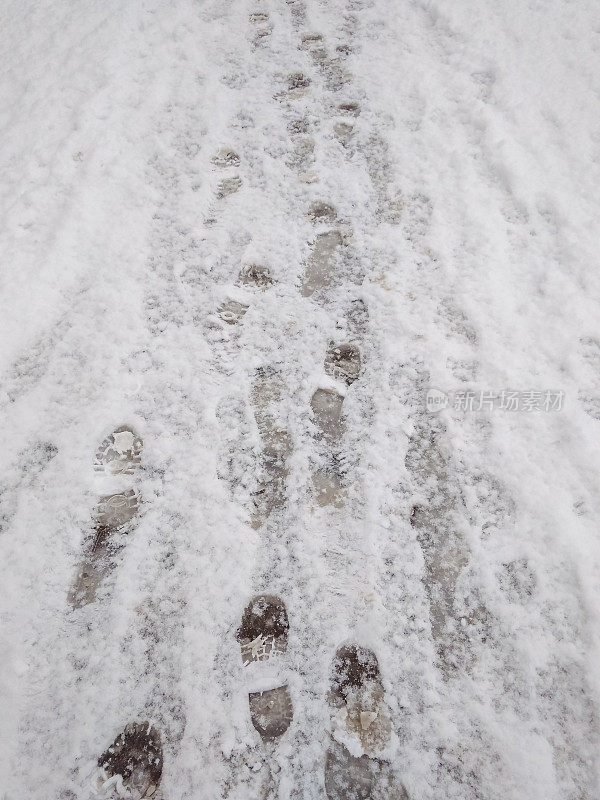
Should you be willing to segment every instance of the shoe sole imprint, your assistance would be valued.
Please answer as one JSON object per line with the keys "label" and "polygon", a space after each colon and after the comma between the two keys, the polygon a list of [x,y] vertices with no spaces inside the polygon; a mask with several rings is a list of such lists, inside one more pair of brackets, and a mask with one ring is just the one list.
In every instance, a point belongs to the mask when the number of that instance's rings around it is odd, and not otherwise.
{"label": "shoe sole imprint", "polygon": [[263,290],[265,290],[273,284],[273,280],[268,266],[257,264],[249,264],[242,268],[239,273],[238,282],[243,285]]}
{"label": "shoe sole imprint", "polygon": [[116,775],[120,775],[125,789],[134,800],[141,800],[155,797],[161,780],[163,767],[163,753],[160,732],[146,721],[141,723],[129,723],[115,741],[98,759],[98,764],[108,779]]}
{"label": "shoe sole imprint", "polygon": [[344,244],[344,240],[340,231],[335,229],[317,235],[310,254],[305,264],[305,275],[301,290],[302,297],[309,297],[319,290],[329,288],[335,280],[336,274],[334,269],[337,253]]}
{"label": "shoe sole imprint", "polygon": [[268,368],[260,368],[257,372],[251,394],[255,418],[263,444],[262,457],[262,465],[263,477],[254,498],[256,508],[252,520],[252,526],[256,529],[260,527],[273,511],[282,508],[286,501],[286,483],[288,474],[287,461],[292,452],[292,444],[291,437],[274,412],[282,397],[284,385],[280,375],[275,370]]}
{"label": "shoe sole imprint", "polygon": [[456,584],[460,574],[468,562],[468,552],[459,537],[455,534],[453,518],[457,500],[455,493],[452,489],[449,474],[449,459],[441,447],[438,439],[439,433],[421,426],[411,438],[405,461],[406,467],[415,477],[419,484],[426,485],[434,481],[435,491],[427,505],[417,505],[413,507],[410,521],[424,556],[426,588],[430,604],[430,618],[433,636],[442,654],[448,647],[448,622],[455,619],[454,606]]}
{"label": "shoe sole imprint", "polygon": [[96,516],[95,534],[84,560],[78,569],[74,583],[68,594],[68,602],[74,608],[80,608],[92,602],[95,598],[98,587],[114,566],[113,556],[124,544],[115,542],[114,533],[125,533],[129,524],[137,515],[140,505],[139,495],[131,489],[126,493],[106,496],[100,499]]}
{"label": "shoe sole imprint", "polygon": [[351,755],[344,746],[332,739],[326,755],[325,766],[325,789],[328,800],[409,800],[408,793],[403,785],[392,772],[391,766],[388,762],[366,756],[356,757]]}
{"label": "shoe sole imprint", "polygon": [[345,425],[343,419],[342,412],[344,396],[331,389],[317,389],[312,396],[310,403],[314,418],[315,423],[321,435],[329,445],[334,445],[339,443],[345,431]]}
{"label": "shoe sole imprint", "polygon": [[274,595],[262,594],[252,598],[245,609],[240,627],[237,632],[237,639],[240,644],[244,667],[254,661],[263,661],[269,658],[272,653],[284,653],[287,648],[287,639],[289,627],[289,622],[285,605],[281,599]]}
{"label": "shoe sole imprint", "polygon": [[103,440],[97,450],[94,462],[94,470],[114,475],[119,474],[134,474],[141,462],[141,453],[143,446],[143,442],[140,436],[136,434],[134,430],[128,426],[121,426]]}
{"label": "shoe sole imprint", "polygon": [[386,746],[391,734],[391,724],[385,707],[384,692],[377,658],[373,652],[367,648],[356,645],[342,646],[337,652],[332,665],[332,676],[329,702],[332,709],[336,709],[335,720],[336,724],[358,738],[365,753],[371,755]]}
{"label": "shoe sole imprint", "polygon": [[[247,667],[250,663],[265,661],[276,654],[281,654],[286,652],[289,622],[285,605],[281,599],[273,595],[265,595],[254,596],[248,604],[242,617],[242,621],[236,637],[240,645],[243,665]],[[250,720],[264,742],[275,741],[288,729],[293,717],[293,709],[287,684],[270,690],[249,693]]]}
{"label": "shoe sole imprint", "polygon": [[357,379],[361,371],[361,361],[360,350],[356,345],[345,343],[336,345],[332,343],[327,352],[324,363],[325,374],[338,380],[343,380],[349,386]]}
{"label": "shoe sole imprint", "polygon": [[233,300],[226,300],[219,305],[217,309],[218,316],[226,323],[232,325],[238,324],[244,317],[248,309],[249,305]]}
{"label": "shoe sole imprint", "polygon": [[329,800],[370,800],[374,783],[373,769],[371,761],[366,755],[359,757],[352,756],[342,745],[332,740],[331,745],[327,752],[325,764],[325,791]]}
{"label": "shoe sole imprint", "polygon": [[249,694],[249,701],[251,720],[254,727],[260,735],[263,741],[267,742],[276,740],[286,732],[290,725],[293,718],[293,709],[288,687],[286,685],[273,689]]}

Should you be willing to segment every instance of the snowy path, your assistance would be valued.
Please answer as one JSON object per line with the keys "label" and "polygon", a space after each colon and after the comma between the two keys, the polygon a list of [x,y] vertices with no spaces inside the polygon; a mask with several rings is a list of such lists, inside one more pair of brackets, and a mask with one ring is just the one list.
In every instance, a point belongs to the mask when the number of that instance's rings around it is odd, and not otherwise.
{"label": "snowy path", "polygon": [[[0,469],[0,701],[0,797],[6,800],[92,800],[98,758],[129,722],[151,721],[161,735],[164,766],[156,800],[371,798],[375,800],[598,800],[600,549],[597,545],[600,394],[597,261],[600,17],[591,0],[514,3],[278,0],[178,0],[174,3],[30,3],[4,4],[3,165],[1,408],[6,432]],[[139,491],[140,509],[93,601],[73,609],[67,595],[93,539],[97,504],[114,486],[93,467],[98,444],[123,424],[142,436],[141,468],[117,485]],[[284,655],[258,670],[243,665],[236,633],[253,595],[279,597],[290,619]],[[449,392],[564,391],[561,411],[426,409],[429,387]],[[355,724],[331,669],[356,647],[368,656],[377,710]],[[285,682],[294,712],[289,729],[264,743],[249,715],[257,674],[267,690]],[[345,771],[357,768],[347,793],[334,789],[336,760]],[[376,775],[361,794],[360,779]]]}

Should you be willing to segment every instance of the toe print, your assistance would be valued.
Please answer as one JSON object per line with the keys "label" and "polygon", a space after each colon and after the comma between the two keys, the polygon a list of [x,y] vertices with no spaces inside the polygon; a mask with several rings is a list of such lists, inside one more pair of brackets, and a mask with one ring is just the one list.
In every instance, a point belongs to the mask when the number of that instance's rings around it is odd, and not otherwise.
{"label": "toe print", "polygon": [[224,179],[220,183],[217,189],[217,195],[218,199],[223,199],[232,194],[236,193],[242,185],[242,180],[238,175],[233,177]]}
{"label": "toe print", "polygon": [[269,268],[265,265],[253,264],[249,264],[241,269],[239,275],[239,283],[246,286],[264,290],[271,286],[273,281]]}
{"label": "toe print", "polygon": [[248,309],[248,305],[242,303],[234,300],[227,300],[220,304],[217,310],[218,315],[222,320],[231,325],[237,324],[242,320]]}
{"label": "toe print", "polygon": [[240,162],[240,157],[235,151],[229,148],[221,148],[213,158],[213,163],[219,167],[224,167],[239,166]]}
{"label": "toe print", "polygon": [[358,377],[361,370],[361,361],[360,352],[357,346],[352,344],[342,344],[338,345],[332,345],[327,352],[324,364],[326,374],[338,380],[343,380],[349,387]]}
{"label": "toe print", "polygon": [[102,441],[97,450],[94,463],[94,470],[108,474],[133,474],[139,466],[141,460],[142,440],[132,429],[126,426],[122,426],[116,430]]}
{"label": "toe print", "polygon": [[311,82],[307,76],[300,72],[296,72],[289,75],[286,80],[287,88],[287,96],[291,98],[299,98],[306,94],[306,92]]}
{"label": "toe print", "polygon": [[331,223],[335,221],[336,217],[336,213],[335,209],[331,204],[321,201],[314,201],[310,206],[307,215],[310,221],[315,224],[322,223]]}
{"label": "toe print", "polygon": [[244,612],[241,625],[236,634],[241,647],[243,664],[247,665],[253,661],[262,661],[267,659],[274,653],[282,653],[286,651],[289,625],[286,609],[282,600],[272,595],[258,595],[251,600]]}
{"label": "toe print", "polygon": [[160,732],[148,722],[128,724],[114,742],[98,759],[98,765],[101,770],[100,789],[103,783],[110,781],[115,786],[114,778],[118,776],[117,787],[120,783],[129,797],[138,800],[155,797],[162,777],[163,757]]}

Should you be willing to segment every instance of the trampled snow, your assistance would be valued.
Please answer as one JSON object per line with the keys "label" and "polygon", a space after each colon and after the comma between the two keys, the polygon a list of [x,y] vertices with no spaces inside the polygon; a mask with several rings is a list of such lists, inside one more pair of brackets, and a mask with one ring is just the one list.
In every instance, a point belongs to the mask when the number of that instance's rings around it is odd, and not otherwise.
{"label": "trampled snow", "polygon": [[[600,167],[600,8],[590,0],[237,0],[106,2],[6,0],[2,10],[2,201],[0,295],[3,443],[0,465],[0,796],[5,800],[91,800],[98,758],[128,723],[148,720],[161,731],[165,768],[156,798],[207,800],[325,799],[326,756],[334,738],[357,758],[363,753],[358,738],[336,732],[330,694],[332,662],[340,645],[355,643],[377,654],[386,711],[364,711],[365,726],[384,717],[392,722],[387,743],[375,755],[393,777],[372,798],[426,800],[599,800],[599,779],[600,361],[598,234]],[[140,495],[140,512],[93,601],[74,608],[67,597],[93,532],[99,498],[132,488]],[[256,673],[243,667],[236,632],[249,599],[261,592],[279,596],[287,608],[290,634],[284,659]],[[247,694],[286,681],[294,720],[277,742],[265,746],[251,720]],[[93,462],[100,442],[125,425],[144,440],[136,475],[99,476]],[[355,344],[362,368],[353,382],[324,367],[332,346]],[[326,420],[310,403],[318,389],[326,390]]]}

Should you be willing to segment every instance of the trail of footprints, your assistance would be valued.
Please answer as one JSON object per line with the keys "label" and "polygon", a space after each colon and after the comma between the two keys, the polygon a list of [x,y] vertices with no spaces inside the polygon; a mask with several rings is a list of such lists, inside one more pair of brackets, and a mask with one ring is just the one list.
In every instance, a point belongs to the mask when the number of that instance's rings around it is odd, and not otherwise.
{"label": "trail of footprints", "polygon": [[[389,764],[377,757],[390,740],[391,727],[377,655],[369,649],[353,642],[341,645],[332,660],[327,702],[330,712],[330,731],[324,766],[324,785],[329,800],[369,799],[377,789],[384,797],[407,798],[403,788],[390,789]],[[427,504],[414,507],[411,519],[425,558],[426,581],[430,596],[432,634],[442,650],[447,644],[447,624],[452,615],[454,586],[466,559],[464,548],[453,533],[452,516],[458,499],[448,475],[448,461],[440,444],[441,432],[420,426],[411,441],[405,464],[423,488],[435,478],[435,490],[430,493]],[[93,468],[103,481],[117,480],[119,488],[100,495],[93,516],[93,529],[68,598],[73,608],[80,608],[94,601],[101,583],[116,566],[118,554],[132,531],[141,505],[135,479],[141,462],[142,441],[132,428],[123,425],[105,438],[99,447]],[[290,621],[282,598],[262,593],[249,600],[236,633],[247,683],[250,721],[264,744],[273,748],[290,727],[294,716],[286,656]],[[339,453],[344,432],[344,400],[362,370],[361,352],[356,342],[329,342],[322,367],[329,383],[313,391],[310,404],[318,462],[312,476],[315,503],[341,510],[344,506],[344,474]],[[253,497],[250,524],[257,530],[286,504],[292,439],[280,411],[287,387],[276,364],[257,368],[249,395],[262,446],[258,485]],[[105,793],[111,790],[136,798],[157,798],[163,767],[161,733],[147,721],[129,723],[98,760],[97,789]],[[310,203],[306,215],[315,229],[299,290],[301,298],[322,302],[323,294],[340,280],[340,255],[351,235],[331,203],[318,199]],[[342,62],[350,47],[339,47],[335,57],[329,57],[322,35],[302,32],[299,48],[309,54],[329,92],[338,92],[352,80]],[[287,124],[293,147],[287,163],[304,185],[319,182],[309,122],[294,115]],[[214,192],[217,204],[241,189],[240,156],[226,146],[213,155],[213,168],[223,173]],[[361,106],[352,100],[335,103],[334,135],[344,148],[350,148]],[[267,266],[251,263],[239,270],[238,285],[253,291],[268,291],[274,282]],[[299,71],[288,75],[285,88],[276,98],[288,104],[308,95],[312,80]],[[257,11],[250,15],[253,48],[262,47],[273,30],[267,12]],[[219,305],[216,313],[227,325],[241,324],[249,305],[230,298]],[[296,29],[306,24],[304,5],[296,0],[287,0]],[[359,743],[363,756],[351,755],[356,746],[346,747],[352,740]]]}

